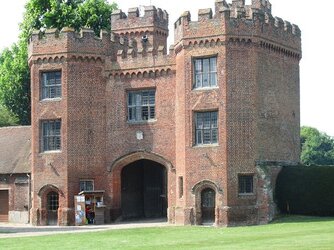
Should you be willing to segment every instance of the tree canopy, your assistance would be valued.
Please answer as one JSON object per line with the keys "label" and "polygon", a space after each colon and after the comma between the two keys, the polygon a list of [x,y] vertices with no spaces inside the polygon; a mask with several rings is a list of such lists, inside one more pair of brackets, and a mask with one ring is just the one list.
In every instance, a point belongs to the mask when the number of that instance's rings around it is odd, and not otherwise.
{"label": "tree canopy", "polygon": [[27,46],[28,40],[31,35],[33,30],[38,30],[52,28],[62,29],[64,27],[70,27],[78,30],[82,27],[92,28],[97,35],[101,29],[110,31],[110,17],[111,13],[117,6],[115,3],[109,4],[107,0],[29,0],[26,5],[23,20],[20,26],[20,33],[18,42],[0,52],[0,103],[10,112],[17,116],[21,125],[30,124],[30,74],[27,59]]}
{"label": "tree canopy", "polygon": [[334,165],[334,138],[327,135],[327,134],[320,132],[314,128],[305,126],[301,128],[301,145],[302,149],[301,156],[301,162],[306,165]]}
{"label": "tree canopy", "polygon": [[33,30],[53,28],[61,29],[64,27],[71,27],[77,30],[83,27],[92,28],[97,35],[101,29],[110,30],[110,17],[111,13],[117,6],[115,3],[109,4],[107,0],[30,0],[26,5],[26,11],[24,15],[24,19],[20,27],[22,32],[21,34],[23,38],[29,38]]}
{"label": "tree canopy", "polygon": [[19,123],[25,125],[30,123],[30,75],[28,66],[27,61],[27,46],[23,45],[13,44],[11,48],[4,49],[0,55],[0,103],[10,112],[15,114],[19,118]]}
{"label": "tree canopy", "polygon": [[0,104],[0,127],[9,126],[17,125],[19,120],[17,116],[12,113],[12,112],[7,109],[6,108],[5,106]]}

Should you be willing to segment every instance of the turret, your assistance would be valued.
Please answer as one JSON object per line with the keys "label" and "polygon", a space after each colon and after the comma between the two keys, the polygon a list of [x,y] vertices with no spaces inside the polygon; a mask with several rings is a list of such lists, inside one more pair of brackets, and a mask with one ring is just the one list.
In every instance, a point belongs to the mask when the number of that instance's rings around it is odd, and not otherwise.
{"label": "turret", "polygon": [[128,40],[135,39],[137,44],[138,51],[143,51],[144,55],[149,50],[157,51],[159,47],[163,46],[165,51],[167,50],[168,24],[168,14],[167,12],[153,6],[144,6],[144,15],[140,17],[140,13],[138,8],[130,8],[127,15],[121,10],[116,10],[112,13],[111,18],[111,31],[118,34],[122,37],[126,37]]}
{"label": "turret", "polygon": [[251,5],[246,5],[244,0],[233,0],[230,4],[223,0],[216,0],[215,5],[215,10],[207,9],[198,10],[198,21],[192,21],[190,13],[186,10],[174,24],[175,34],[174,43],[178,49],[178,43],[182,41],[182,45],[186,45],[191,40],[195,38],[200,42],[204,42],[210,40],[214,37],[218,38],[222,41],[229,38],[238,36],[243,38],[247,37],[252,40],[256,37],[263,39],[268,39],[278,44],[284,44],[293,49],[293,53],[299,53],[301,49],[300,37],[301,37],[299,26],[293,24],[278,17],[273,17],[271,13],[271,3],[267,0],[253,0]]}
{"label": "turret", "polygon": [[109,33],[105,31],[101,31],[99,38],[95,34],[93,30],[83,28],[80,32],[76,32],[71,28],[65,27],[60,31],[56,29],[49,29],[44,32],[38,31],[34,31],[30,39],[29,44],[29,59],[40,57],[40,55],[47,55],[52,47],[52,55],[58,54],[58,57],[63,56],[67,57],[69,54],[79,56],[86,57],[89,53],[90,57],[93,57],[103,59],[108,56],[113,52],[112,43],[118,43],[118,41],[114,42],[112,41]]}

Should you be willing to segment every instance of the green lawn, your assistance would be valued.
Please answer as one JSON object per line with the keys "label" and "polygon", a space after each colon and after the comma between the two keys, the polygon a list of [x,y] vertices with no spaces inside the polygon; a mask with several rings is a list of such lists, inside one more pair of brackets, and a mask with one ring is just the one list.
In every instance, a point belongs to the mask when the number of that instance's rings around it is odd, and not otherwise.
{"label": "green lawn", "polygon": [[334,249],[334,218],[327,218],[296,216],[290,217],[284,217],[268,225],[243,227],[225,228],[201,227],[197,226],[187,227],[174,227],[129,229],[102,231],[98,232],[67,234],[62,234],[46,236],[14,238],[0,239],[0,249],[31,249],[35,250],[40,249],[46,250],[56,249],[134,249],[212,249],[284,249]]}

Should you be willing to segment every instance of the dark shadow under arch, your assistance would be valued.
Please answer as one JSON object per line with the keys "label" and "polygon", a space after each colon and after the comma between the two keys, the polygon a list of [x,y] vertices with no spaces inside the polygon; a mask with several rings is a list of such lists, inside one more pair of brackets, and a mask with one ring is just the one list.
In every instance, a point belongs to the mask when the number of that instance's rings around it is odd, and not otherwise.
{"label": "dark shadow under arch", "polygon": [[53,191],[57,192],[59,195],[64,196],[64,194],[59,188],[52,184],[47,184],[45,185],[39,190],[38,195],[39,196],[41,197],[47,193]]}
{"label": "dark shadow under arch", "polygon": [[116,168],[121,168],[135,161],[140,160],[150,160],[158,163],[166,167],[168,171],[175,171],[175,169],[171,162],[167,160],[163,157],[157,154],[151,152],[143,151],[135,151],[137,152],[132,152],[117,159],[109,166],[108,167],[108,171],[110,172],[114,170]]}
{"label": "dark shadow under arch", "polygon": [[223,190],[220,188],[218,184],[210,180],[204,180],[195,184],[191,190],[192,194],[195,194],[202,191],[203,189],[207,188],[211,188],[217,192],[217,193],[222,194],[223,194]]}

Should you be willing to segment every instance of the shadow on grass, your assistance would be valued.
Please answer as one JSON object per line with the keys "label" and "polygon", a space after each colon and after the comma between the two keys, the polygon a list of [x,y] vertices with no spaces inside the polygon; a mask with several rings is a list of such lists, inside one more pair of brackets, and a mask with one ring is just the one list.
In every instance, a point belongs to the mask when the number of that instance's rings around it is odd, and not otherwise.
{"label": "shadow on grass", "polygon": [[334,221],[334,217],[330,217],[326,216],[322,217],[318,216],[314,216],[298,215],[288,215],[284,214],[286,215],[280,215],[271,222],[270,224],[287,223],[296,223],[315,222],[323,222]]}
{"label": "shadow on grass", "polygon": [[47,227],[16,227],[10,226],[6,227],[0,228],[0,235],[2,234],[6,234],[25,233],[29,233],[48,232],[63,232],[82,231],[86,231],[90,230],[93,231],[96,229],[103,229],[103,227],[91,227],[93,228],[87,227],[82,227],[84,228],[76,227],[70,227],[72,226],[64,227],[53,226]]}

